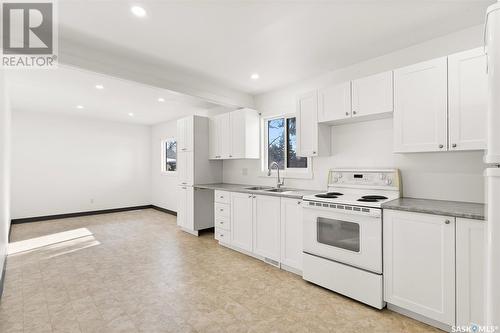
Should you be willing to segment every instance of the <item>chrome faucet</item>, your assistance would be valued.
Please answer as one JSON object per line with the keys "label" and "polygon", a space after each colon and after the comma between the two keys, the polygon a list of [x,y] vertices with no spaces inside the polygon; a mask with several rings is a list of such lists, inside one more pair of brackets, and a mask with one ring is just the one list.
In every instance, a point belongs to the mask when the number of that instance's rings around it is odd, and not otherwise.
{"label": "chrome faucet", "polygon": [[272,162],[268,169],[268,176],[271,176],[271,172],[273,167],[276,167],[277,171],[277,182],[276,186],[279,190],[280,187],[284,185],[284,179],[281,179],[280,176],[280,171],[279,164],[276,162]]}

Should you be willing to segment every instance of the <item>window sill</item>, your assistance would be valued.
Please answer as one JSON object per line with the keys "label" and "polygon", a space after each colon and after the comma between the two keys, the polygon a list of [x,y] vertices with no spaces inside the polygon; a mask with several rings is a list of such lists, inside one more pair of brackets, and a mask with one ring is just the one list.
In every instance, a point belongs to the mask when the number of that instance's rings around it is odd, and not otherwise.
{"label": "window sill", "polygon": [[175,176],[175,177],[177,176],[177,172],[175,171],[168,172],[162,171],[161,174],[163,176],[167,176],[171,177]]}
{"label": "window sill", "polygon": [[[313,179],[313,175],[312,171],[296,172],[284,171],[280,171],[280,177],[287,179]],[[265,178],[275,178],[277,177],[277,173],[274,169],[271,174],[271,176],[268,176],[267,171],[261,171],[261,172],[259,176]]]}

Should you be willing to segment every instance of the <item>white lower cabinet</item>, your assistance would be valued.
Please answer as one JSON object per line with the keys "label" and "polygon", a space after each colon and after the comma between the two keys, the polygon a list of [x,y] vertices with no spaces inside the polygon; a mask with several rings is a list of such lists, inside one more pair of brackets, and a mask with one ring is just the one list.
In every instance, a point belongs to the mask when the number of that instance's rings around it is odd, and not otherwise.
{"label": "white lower cabinet", "polygon": [[253,252],[258,255],[274,261],[279,265],[280,259],[280,223],[281,207],[280,205],[281,199],[278,197],[259,195],[254,196],[253,233]]}
{"label": "white lower cabinet", "polygon": [[253,195],[245,193],[231,193],[231,208],[230,206],[231,214],[231,245],[252,253],[253,247],[253,239],[252,235],[253,231]]}
{"label": "white lower cabinet", "polygon": [[446,325],[455,325],[455,218],[443,216],[387,210],[384,210],[383,232],[384,268],[384,300],[388,303]]}
{"label": "white lower cabinet", "polygon": [[189,230],[194,230],[194,188],[190,186],[180,186],[179,189],[178,208],[177,213],[178,211],[177,218],[177,225],[182,228]]}
{"label": "white lower cabinet", "polygon": [[302,211],[301,200],[265,195],[258,195],[234,192],[216,191],[215,196],[215,237],[220,244],[253,256],[276,266],[286,265],[284,268],[298,274],[302,271]]}
{"label": "white lower cabinet", "polygon": [[302,242],[302,211],[301,200],[295,199],[281,198],[281,263],[291,268],[302,271],[302,253],[303,249]]}
{"label": "white lower cabinet", "polygon": [[485,222],[476,220],[457,218],[456,233],[456,279],[457,287],[456,304],[457,326],[469,326],[472,324],[485,325],[484,295],[485,291],[484,279],[485,275]]}

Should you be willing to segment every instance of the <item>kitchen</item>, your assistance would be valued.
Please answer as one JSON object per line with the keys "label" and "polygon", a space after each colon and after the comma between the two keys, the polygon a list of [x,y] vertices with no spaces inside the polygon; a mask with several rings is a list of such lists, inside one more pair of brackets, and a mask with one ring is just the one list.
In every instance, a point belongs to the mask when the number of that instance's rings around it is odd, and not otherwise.
{"label": "kitchen", "polygon": [[[498,5],[490,1],[485,47],[483,43],[484,22],[380,54],[281,88],[255,95],[253,105],[236,108],[224,103],[202,106],[213,110],[207,113],[198,112],[168,122],[151,124],[151,199],[140,203],[175,216],[182,241],[205,243],[208,237],[225,256],[259,263],[276,274],[292,274],[309,287],[321,286],[330,295],[345,295],[342,299],[363,308],[382,309],[381,316],[398,313],[427,325],[422,330],[494,329],[498,316],[498,291],[494,282],[497,275],[495,237],[496,206],[489,201],[498,189],[494,167],[488,171],[492,175],[489,186],[485,186],[485,162],[495,164],[496,141],[493,136],[497,114],[488,110],[496,107],[498,76],[494,76],[497,56]],[[265,79],[265,72],[260,71],[250,78],[255,83]],[[14,214],[14,220],[45,214]],[[346,325],[347,331],[356,331],[355,326]],[[14,156],[18,142],[14,136]],[[14,130],[19,127],[14,116]]]}

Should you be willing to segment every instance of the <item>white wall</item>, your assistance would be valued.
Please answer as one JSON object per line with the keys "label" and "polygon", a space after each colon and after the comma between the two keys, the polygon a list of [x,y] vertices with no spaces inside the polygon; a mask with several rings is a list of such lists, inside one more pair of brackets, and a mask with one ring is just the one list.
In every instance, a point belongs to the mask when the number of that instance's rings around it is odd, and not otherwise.
{"label": "white wall", "polygon": [[12,111],[12,219],[124,207],[151,204],[151,157],[150,153],[151,141],[151,130],[149,126],[135,125],[42,113]]}
{"label": "white wall", "polygon": [[174,138],[177,136],[176,129],[176,121],[172,121],[152,126],[151,153],[152,151],[151,161],[152,187],[151,185],[152,200],[152,204],[156,206],[174,211],[177,210],[178,191],[177,186],[178,185],[177,174],[166,174],[161,172],[161,141],[168,138]]}
{"label": "white wall", "polygon": [[10,226],[10,181],[9,177],[10,163],[10,108],[6,92],[4,72],[0,69],[0,277],[2,276],[4,263],[8,241],[8,234]]}
{"label": "white wall", "polygon": [[[332,156],[313,159],[314,178],[310,180],[291,179],[287,180],[287,186],[311,189],[326,189],[328,169],[336,167],[396,167],[401,169],[405,196],[436,199],[480,202],[484,202],[484,192],[482,152],[452,152],[440,153],[392,154],[393,141],[392,119],[366,122],[332,127]],[[462,31],[404,49],[333,72],[328,73],[276,91],[256,96],[256,107],[264,116],[291,113],[295,113],[295,95],[330,84],[342,82],[431,59],[482,45],[482,26],[477,26]],[[259,172],[260,161],[224,161],[224,182],[231,183],[260,184],[273,184],[275,180],[261,177]],[[243,175],[247,171],[249,175]]]}

